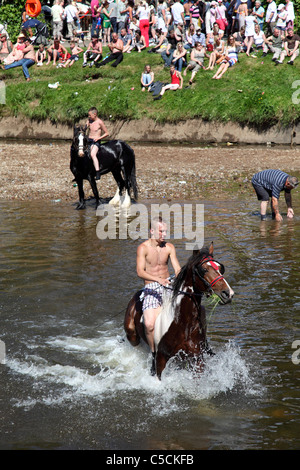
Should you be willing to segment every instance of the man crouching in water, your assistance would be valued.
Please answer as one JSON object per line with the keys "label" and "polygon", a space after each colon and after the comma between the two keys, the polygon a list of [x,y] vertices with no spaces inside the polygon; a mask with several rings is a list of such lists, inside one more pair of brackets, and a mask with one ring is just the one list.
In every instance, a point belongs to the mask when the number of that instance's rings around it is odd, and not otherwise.
{"label": "man crouching in water", "polygon": [[101,147],[101,140],[109,136],[108,131],[104,123],[98,116],[98,112],[97,108],[93,107],[88,110],[88,120],[86,124],[89,131],[88,140],[89,146],[90,144],[91,157],[93,161],[96,172],[96,180],[100,180],[100,169],[99,162],[97,156],[98,151]]}
{"label": "man crouching in water", "polygon": [[144,320],[145,332],[148,343],[152,353],[152,361],[151,374],[155,376],[155,360],[154,331],[155,321],[161,310],[162,302],[162,297],[164,286],[170,285],[168,266],[169,259],[177,277],[181,268],[178,261],[174,245],[165,241],[167,230],[167,226],[161,217],[157,217],[152,220],[150,227],[150,238],[141,244],[137,250],[137,273],[140,278],[144,280],[145,286],[143,293],[143,307],[142,305]]}

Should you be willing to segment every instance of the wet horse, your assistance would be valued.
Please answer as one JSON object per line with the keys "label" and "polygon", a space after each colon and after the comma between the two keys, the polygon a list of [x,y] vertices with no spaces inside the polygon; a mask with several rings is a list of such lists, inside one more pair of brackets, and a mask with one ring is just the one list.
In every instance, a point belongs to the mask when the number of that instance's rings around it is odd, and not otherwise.
{"label": "wet horse", "polygon": [[[195,250],[185,266],[181,270],[170,289],[170,299],[163,303],[162,311],[156,319],[154,334],[155,350],[154,363],[156,374],[159,379],[169,359],[178,354],[193,361],[200,370],[204,367],[204,353],[211,353],[207,346],[206,331],[206,318],[205,309],[201,304],[203,295],[211,296],[214,292],[218,297],[221,304],[226,304],[231,302],[234,293],[223,276],[225,270],[224,266],[213,258],[213,244],[208,248],[203,248],[199,250]],[[140,298],[142,289],[133,296],[128,305],[124,321],[124,327],[127,338],[132,346],[137,346],[142,338],[147,344],[142,318],[142,302]]]}
{"label": "wet horse", "polygon": [[[125,189],[125,198],[122,204],[123,207],[128,207],[131,203],[130,196],[133,192],[133,197],[136,201],[138,194],[135,171],[135,155],[133,149],[122,140],[113,140],[101,145],[98,151],[97,156],[99,163],[101,175],[111,172],[116,180],[118,187],[117,191],[114,197],[110,200],[109,204],[119,204],[120,202],[123,190]],[[95,179],[96,173],[93,162],[90,155],[90,150],[86,133],[86,126],[74,126],[74,131],[70,154],[70,168],[78,187],[79,201],[77,209],[85,209],[85,197],[83,187],[83,179],[88,180],[91,186],[96,202],[96,209],[101,201],[98,191]]]}

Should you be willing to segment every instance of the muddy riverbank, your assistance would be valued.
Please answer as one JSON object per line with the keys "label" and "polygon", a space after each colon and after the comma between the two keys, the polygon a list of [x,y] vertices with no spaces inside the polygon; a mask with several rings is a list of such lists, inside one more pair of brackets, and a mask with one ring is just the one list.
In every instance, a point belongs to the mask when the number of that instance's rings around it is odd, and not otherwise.
{"label": "muddy riverbank", "polygon": [[[277,168],[299,176],[300,168],[300,148],[260,146],[213,145],[208,147],[179,145],[144,145],[132,143],[136,157],[136,169],[140,198],[192,199],[246,197],[253,194],[250,180],[255,172],[268,168]],[[10,200],[48,200],[77,201],[77,188],[72,181],[73,177],[69,168],[70,142],[52,142],[34,141],[22,143],[14,141],[0,140],[0,160],[1,164],[0,183],[0,198]],[[102,197],[112,197],[117,187],[111,175],[104,175],[98,185]],[[87,181],[85,187],[87,197],[91,194]]]}

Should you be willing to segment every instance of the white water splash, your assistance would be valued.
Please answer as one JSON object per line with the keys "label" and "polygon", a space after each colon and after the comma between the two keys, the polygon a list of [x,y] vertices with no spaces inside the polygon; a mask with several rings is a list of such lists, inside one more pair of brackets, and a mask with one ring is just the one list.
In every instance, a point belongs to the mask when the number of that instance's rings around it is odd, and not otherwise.
{"label": "white water splash", "polygon": [[[191,371],[184,369],[178,369],[174,361],[170,361],[163,373],[161,381],[150,375],[150,356],[147,350],[140,346],[134,348],[127,342],[116,336],[108,336],[107,332],[98,337],[91,339],[63,336],[49,339],[44,346],[43,357],[39,355],[29,355],[23,359],[8,358],[7,365],[12,371],[23,376],[32,381],[35,389],[44,390],[40,394],[35,393],[26,400],[16,401],[17,406],[30,407],[39,402],[48,405],[58,404],[72,400],[74,402],[83,398],[92,398],[100,401],[119,396],[121,392],[146,395],[147,404],[151,405],[151,412],[157,415],[168,414],[189,405],[190,400],[200,401],[210,399],[231,392],[238,391],[246,396],[253,395],[256,391],[247,366],[237,347],[230,343],[223,349],[217,352],[216,356],[208,357],[205,369],[201,375],[196,375]],[[64,364],[53,364],[45,358],[49,349],[53,352],[57,350],[64,360]],[[78,365],[72,365],[75,357]]]}

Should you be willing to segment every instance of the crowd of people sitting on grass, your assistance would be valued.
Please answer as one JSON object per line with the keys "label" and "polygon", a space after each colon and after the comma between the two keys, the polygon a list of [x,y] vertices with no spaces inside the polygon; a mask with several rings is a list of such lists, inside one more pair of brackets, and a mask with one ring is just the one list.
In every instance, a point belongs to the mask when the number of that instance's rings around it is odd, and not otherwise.
{"label": "crowd of people sitting on grass", "polygon": [[[55,0],[52,10],[53,24],[53,43],[46,46],[42,44],[36,50],[26,29],[22,30],[17,42],[14,46],[10,43],[6,31],[0,31],[0,52],[1,68],[6,69],[22,66],[25,79],[30,80],[28,68],[35,64],[39,66],[52,64],[58,67],[70,67],[82,57],[82,67],[102,67],[109,63],[114,67],[118,66],[127,54],[144,51],[161,55],[162,64],[170,69],[171,83],[160,88],[155,99],[160,99],[167,89],[175,90],[182,87],[182,76],[189,74],[188,86],[192,85],[199,70],[216,70],[211,78],[220,79],[228,69],[234,66],[238,61],[239,53],[255,59],[258,53],[263,57],[270,53],[276,66],[283,63],[287,57],[287,64],[292,65],[299,54],[300,38],[294,29],[295,15],[293,1],[286,0],[278,5],[272,0],[234,0],[230,1],[220,0],[206,2],[199,0],[115,0],[91,0],[91,38],[87,46],[84,45],[79,13],[74,2]],[[156,82],[151,67],[147,65],[141,76],[141,91],[152,90]],[[65,48],[62,27],[64,18],[67,18],[67,31],[69,46]],[[103,57],[104,46],[108,46],[108,53]]]}

